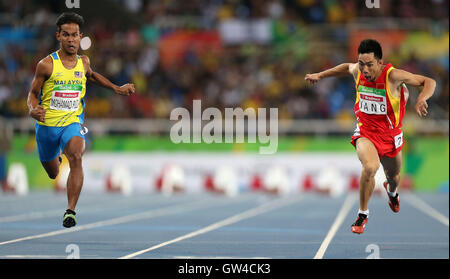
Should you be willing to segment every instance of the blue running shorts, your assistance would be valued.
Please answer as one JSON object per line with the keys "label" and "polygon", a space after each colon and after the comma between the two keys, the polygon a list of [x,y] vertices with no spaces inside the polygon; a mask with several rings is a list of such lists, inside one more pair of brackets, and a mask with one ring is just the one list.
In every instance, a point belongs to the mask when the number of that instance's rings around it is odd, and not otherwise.
{"label": "blue running shorts", "polygon": [[43,162],[48,162],[56,158],[61,152],[63,152],[66,145],[72,137],[77,136],[83,138],[85,141],[84,133],[85,135],[85,129],[78,123],[73,123],[69,125],[62,127],[53,127],[40,125],[36,123],[35,126],[37,147],[40,161]]}

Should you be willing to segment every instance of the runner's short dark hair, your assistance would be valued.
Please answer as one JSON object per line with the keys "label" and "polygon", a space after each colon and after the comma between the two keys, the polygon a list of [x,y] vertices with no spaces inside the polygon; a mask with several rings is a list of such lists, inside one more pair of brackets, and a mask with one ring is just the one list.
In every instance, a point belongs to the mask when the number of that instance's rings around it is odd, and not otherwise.
{"label": "runner's short dark hair", "polygon": [[373,39],[366,39],[362,41],[361,42],[358,48],[358,54],[374,53],[374,57],[377,59],[381,59],[382,57],[382,50],[381,46],[378,41],[377,41]]}
{"label": "runner's short dark hair", "polygon": [[84,24],[84,18],[80,15],[73,12],[64,12],[58,17],[56,21],[57,30],[58,34],[61,30],[61,27],[63,24],[72,23],[78,24],[79,27],[81,31],[81,29]]}

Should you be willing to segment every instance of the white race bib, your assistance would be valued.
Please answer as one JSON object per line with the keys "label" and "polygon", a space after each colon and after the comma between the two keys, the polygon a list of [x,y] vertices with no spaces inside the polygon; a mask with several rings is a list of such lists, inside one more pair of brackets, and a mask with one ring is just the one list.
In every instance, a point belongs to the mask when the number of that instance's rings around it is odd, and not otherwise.
{"label": "white race bib", "polygon": [[401,145],[402,147],[403,141],[403,133],[400,133],[400,134],[394,137],[395,145],[395,147],[396,149],[400,147]]}
{"label": "white race bib", "polygon": [[81,92],[77,91],[65,91],[57,90],[52,92],[52,96],[50,102],[50,108],[54,110],[63,111],[77,111],[79,107],[79,97]]}
{"label": "white race bib", "polygon": [[385,115],[387,114],[386,97],[377,95],[361,93],[360,91],[359,96],[360,96],[359,103],[359,110],[367,114]]}

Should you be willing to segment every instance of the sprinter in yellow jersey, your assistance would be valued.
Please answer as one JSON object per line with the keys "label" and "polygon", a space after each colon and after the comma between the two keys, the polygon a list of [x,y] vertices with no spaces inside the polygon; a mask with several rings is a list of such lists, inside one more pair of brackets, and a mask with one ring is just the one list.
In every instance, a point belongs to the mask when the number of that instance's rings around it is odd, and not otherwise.
{"label": "sprinter in yellow jersey", "polygon": [[80,30],[85,20],[80,15],[73,13],[64,13],[58,17],[56,24],[57,28],[56,37],[60,44],[60,49],[41,60],[37,65],[35,75],[28,96],[27,102],[30,116],[36,120],[36,140],[40,160],[49,177],[55,179],[58,174],[61,161],[60,156],[62,151],[69,161],[70,171],[67,183],[68,206],[63,218],[63,227],[71,227],[76,225],[75,208],[82,188],[83,182],[82,156],[85,150],[84,131],[81,126],[84,121],[84,100],[87,80],[104,87],[112,90],[117,94],[128,96],[134,93],[135,89],[133,84],[126,84],[120,87],[112,83],[105,77],[91,69],[89,57],[77,55],[82,35]]}

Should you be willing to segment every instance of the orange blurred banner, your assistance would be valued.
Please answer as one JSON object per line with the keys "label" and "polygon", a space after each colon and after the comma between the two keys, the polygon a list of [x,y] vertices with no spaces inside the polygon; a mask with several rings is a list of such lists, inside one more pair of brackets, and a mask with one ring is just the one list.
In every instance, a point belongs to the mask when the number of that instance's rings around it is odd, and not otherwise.
{"label": "orange blurred banner", "polygon": [[356,62],[358,58],[358,48],[361,41],[365,39],[374,39],[378,41],[381,45],[383,50],[383,58],[387,57],[396,49],[400,48],[401,45],[405,40],[409,32],[402,30],[390,30],[386,31],[372,30],[357,30],[350,33],[349,40],[349,51],[348,55],[349,59]]}
{"label": "orange blurred banner", "polygon": [[208,52],[213,52],[218,55],[222,49],[222,42],[219,33],[215,31],[177,31],[162,38],[159,43],[159,47],[160,55],[163,67],[168,67],[175,64],[175,65],[182,61],[187,52],[191,51],[199,57]]}

